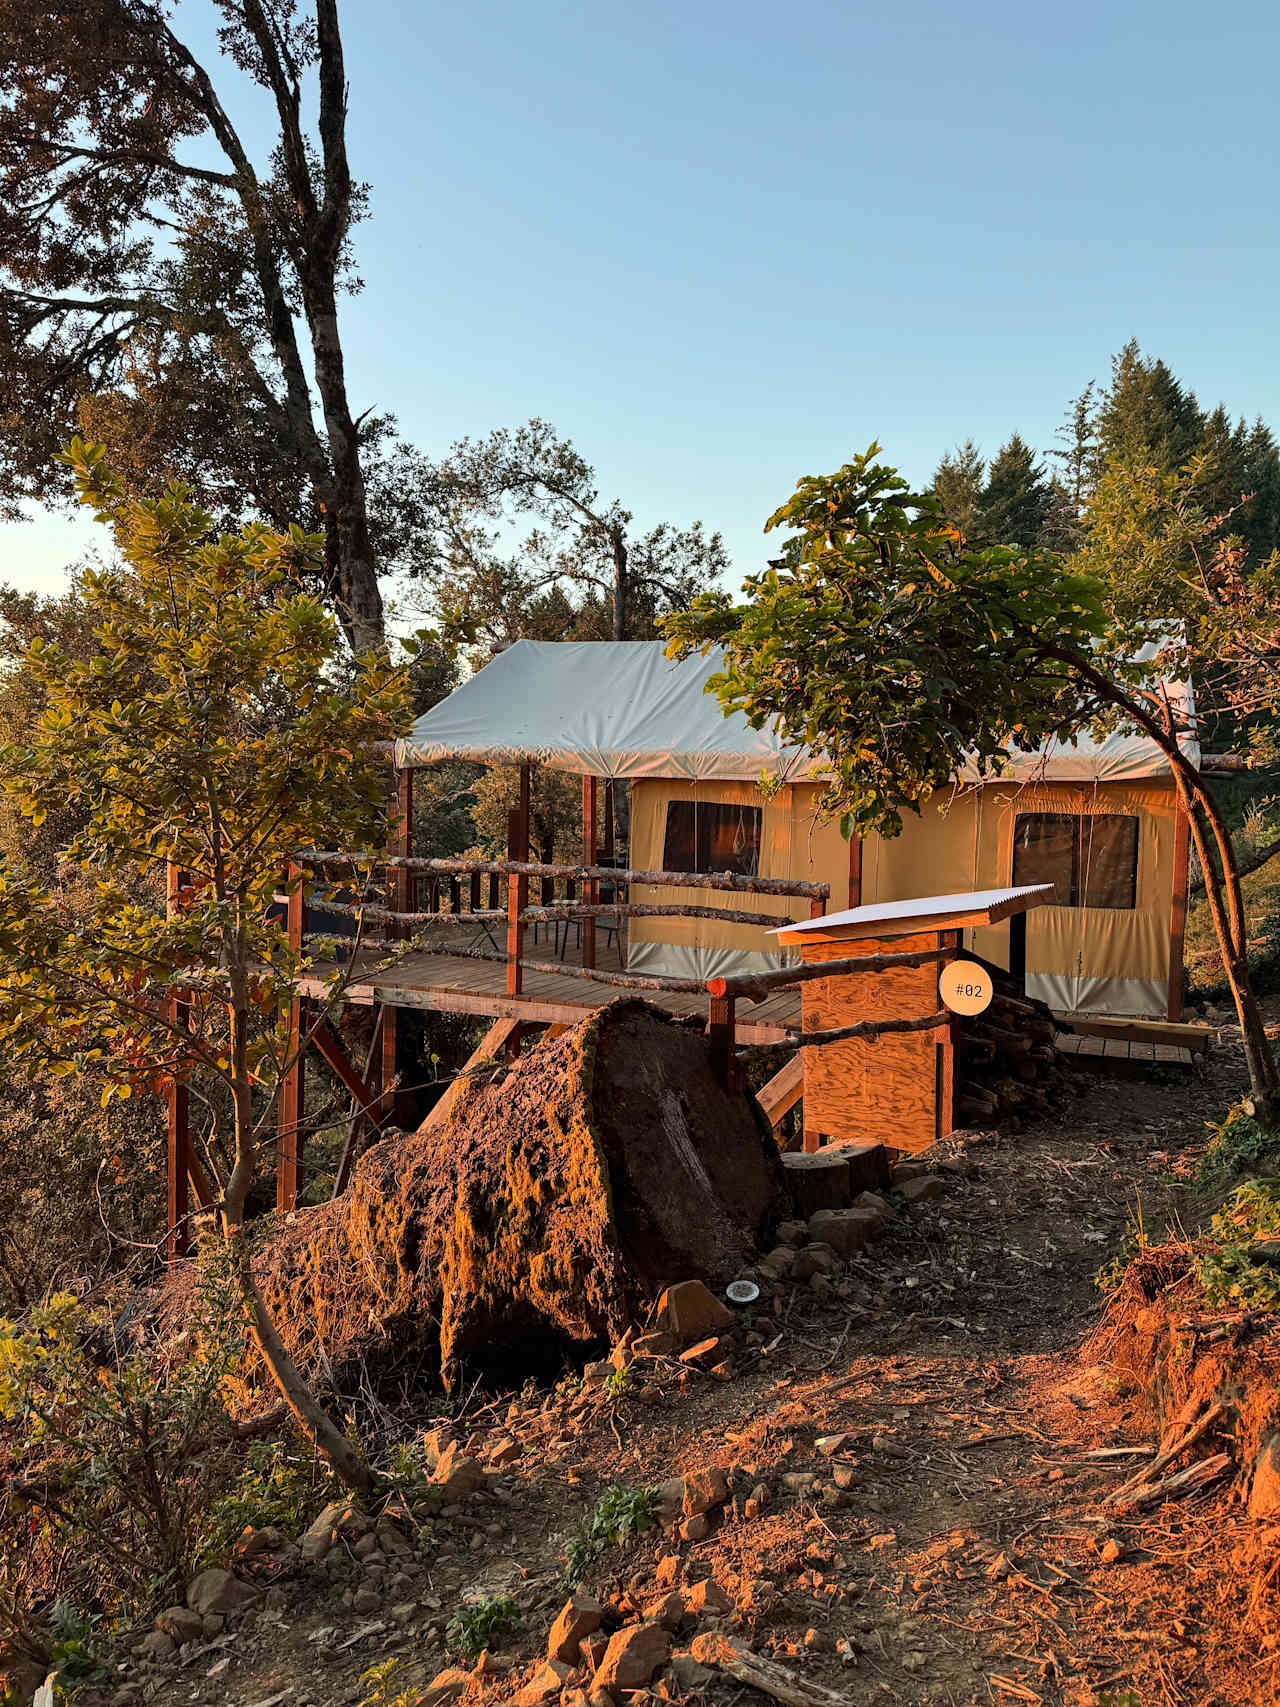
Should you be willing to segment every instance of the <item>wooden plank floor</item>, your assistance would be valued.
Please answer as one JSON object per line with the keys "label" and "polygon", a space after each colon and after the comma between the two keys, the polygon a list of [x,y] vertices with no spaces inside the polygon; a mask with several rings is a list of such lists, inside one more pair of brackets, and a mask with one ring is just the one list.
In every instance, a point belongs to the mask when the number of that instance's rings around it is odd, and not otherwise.
{"label": "wooden plank floor", "polygon": [[1105,1070],[1113,1065],[1127,1064],[1132,1069],[1166,1064],[1190,1067],[1193,1063],[1193,1050],[1184,1046],[1135,1040],[1131,1038],[1060,1034],[1055,1041],[1059,1053],[1077,1060],[1080,1064]]}
{"label": "wooden plank floor", "polygon": [[[644,998],[678,1016],[707,1015],[708,998],[704,994],[645,991],[595,983],[563,973],[524,972],[522,995],[513,998],[506,993],[506,965],[441,954],[412,954],[385,971],[376,971],[377,955],[366,950],[359,957],[356,971],[345,993],[347,1000],[361,1005],[379,1001],[391,1006],[529,1020],[549,1024],[573,1024],[610,1001],[630,994]],[[776,993],[758,1004],[739,1003],[737,1015],[737,1038],[744,1043],[785,1042],[785,1027],[800,1025],[800,991],[796,989]],[[333,963],[319,963],[300,984],[303,995],[324,996],[326,975],[333,970]],[[549,940],[526,946],[526,958],[548,961],[557,958]],[[614,952],[602,952],[596,961],[601,970],[621,971]],[[578,959],[566,954],[566,962]]]}

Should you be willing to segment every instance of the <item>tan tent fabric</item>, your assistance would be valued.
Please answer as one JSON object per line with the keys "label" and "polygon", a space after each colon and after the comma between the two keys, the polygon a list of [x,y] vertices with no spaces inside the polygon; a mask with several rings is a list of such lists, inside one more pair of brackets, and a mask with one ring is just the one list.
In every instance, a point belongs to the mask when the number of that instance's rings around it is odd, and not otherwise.
{"label": "tan tent fabric", "polygon": [[[1023,813],[1134,815],[1138,822],[1136,905],[1132,909],[1062,905],[1036,909],[1027,921],[1028,992],[1068,1010],[1164,1015],[1168,994],[1176,800],[1171,784],[1147,783],[996,785],[956,790],[927,805],[920,816],[909,815],[899,838],[868,837],[863,846],[861,900],[866,903],[996,887],[1012,882],[1015,821]],[[655,869],[662,862],[667,804],[676,799],[754,805],[762,809],[760,875],[828,882],[833,910],[848,905],[848,848],[835,823],[822,821],[817,809],[819,785],[791,784],[769,798],[750,784],[711,781],[695,784],[659,779],[633,785],[632,858],[639,868]],[[629,963],[633,969],[706,976],[777,962],[763,933],[742,925],[720,926],[713,921],[648,919],[633,922]],[[998,964],[1009,965],[1007,924],[965,933],[966,946]],[[803,904],[780,904],[775,898],[734,897],[734,908],[804,917]],[[705,892],[664,891],[666,898],[706,903]],[[657,901],[655,890],[636,897]]]}

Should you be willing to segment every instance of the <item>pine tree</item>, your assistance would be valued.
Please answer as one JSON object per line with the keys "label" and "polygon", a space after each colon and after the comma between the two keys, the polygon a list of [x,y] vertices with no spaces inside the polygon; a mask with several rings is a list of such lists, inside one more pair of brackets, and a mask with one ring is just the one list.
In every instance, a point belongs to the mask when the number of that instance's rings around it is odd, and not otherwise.
{"label": "pine tree", "polygon": [[1030,547],[1038,543],[1053,502],[1052,489],[1043,465],[1038,463],[1030,446],[1015,432],[991,462],[980,501],[977,534],[989,543]]}
{"label": "pine tree", "polygon": [[1100,399],[1096,422],[1100,467],[1151,465],[1166,473],[1183,467],[1196,450],[1205,428],[1205,417],[1194,395],[1180,383],[1164,361],[1145,358],[1136,339],[1131,339],[1113,360],[1111,383]]}
{"label": "pine tree", "polygon": [[942,509],[943,515],[968,538],[978,526],[986,462],[971,438],[953,451],[943,456],[932,478],[931,489]]}

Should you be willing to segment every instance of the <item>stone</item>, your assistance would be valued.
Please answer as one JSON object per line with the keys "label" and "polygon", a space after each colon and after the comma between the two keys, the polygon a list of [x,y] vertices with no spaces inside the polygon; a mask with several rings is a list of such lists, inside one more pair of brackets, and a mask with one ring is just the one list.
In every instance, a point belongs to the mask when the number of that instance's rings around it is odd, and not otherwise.
{"label": "stone", "polygon": [[708,1512],[724,1504],[729,1496],[727,1477],[723,1469],[714,1466],[689,1473],[683,1478],[681,1510],[688,1517]]}
{"label": "stone", "polygon": [[417,1697],[418,1707],[446,1707],[458,1700],[468,1686],[469,1674],[458,1668],[448,1668],[438,1674]]}
{"label": "stone", "polygon": [[457,1443],[453,1442],[442,1452],[432,1477],[432,1482],[441,1488],[446,1501],[464,1499],[484,1486],[485,1472],[477,1459],[466,1454]]}
{"label": "stone", "polygon": [[907,1181],[926,1176],[930,1170],[928,1164],[916,1161],[900,1161],[892,1164],[890,1172],[891,1182],[894,1187],[899,1187]]}
{"label": "stone", "polygon": [[591,1596],[578,1590],[566,1602],[550,1631],[547,1650],[549,1660],[574,1665],[578,1659],[582,1640],[600,1627],[604,1611],[603,1606]]}
{"label": "stone", "polygon": [[854,1255],[873,1239],[884,1219],[874,1211],[863,1208],[851,1208],[843,1211],[820,1211],[811,1218],[808,1224],[811,1238],[827,1245],[844,1257]]}
{"label": "stone", "polygon": [[684,1478],[678,1477],[668,1479],[659,1484],[657,1488],[659,1514],[667,1523],[672,1521],[682,1512],[684,1493]]}
{"label": "stone", "polygon": [[614,1372],[611,1362],[607,1359],[586,1363],[581,1374],[585,1386],[595,1386],[603,1384]]}
{"label": "stone", "polygon": [[621,1629],[612,1638],[594,1677],[594,1688],[613,1692],[644,1687],[668,1660],[671,1649],[669,1633],[658,1624],[640,1623]]}
{"label": "stone", "polygon": [[504,1436],[492,1444],[488,1451],[489,1462],[496,1468],[502,1468],[514,1462],[520,1458],[523,1450],[519,1442],[510,1436]]}
{"label": "stone", "polygon": [[572,1666],[550,1658],[539,1669],[530,1680],[514,1697],[514,1707],[539,1707],[558,1698],[564,1685],[572,1673]]}
{"label": "stone", "polygon": [[683,1540],[694,1542],[706,1539],[711,1534],[711,1524],[709,1518],[704,1514],[696,1514],[687,1518],[680,1524],[679,1532]]}
{"label": "stone", "polygon": [[891,1204],[883,1197],[872,1191],[862,1191],[854,1200],[852,1207],[874,1211],[887,1221],[894,1218],[895,1212]]}
{"label": "stone", "polygon": [[675,1583],[680,1573],[680,1559],[678,1554],[668,1554],[658,1560],[655,1570],[655,1580],[658,1586],[668,1586]]}
{"label": "stone", "polygon": [[607,1649],[611,1638],[609,1633],[598,1629],[581,1641],[580,1652],[581,1658],[592,1672],[597,1668]]}
{"label": "stone", "polygon": [[924,1202],[943,1196],[946,1190],[945,1182],[934,1174],[928,1174],[909,1179],[899,1184],[895,1182],[895,1188],[899,1195],[908,1203]]}
{"label": "stone", "polygon": [[678,1626],[685,1616],[684,1598],[679,1591],[671,1590],[662,1598],[645,1608],[644,1613],[645,1622],[661,1624],[666,1629],[673,1630]]}
{"label": "stone", "polygon": [[161,1611],[155,1618],[156,1628],[178,1645],[204,1637],[204,1619],[202,1615],[184,1606],[172,1606]]}
{"label": "stone", "polygon": [[353,1592],[352,1601],[352,1609],[362,1615],[367,1616],[378,1612],[383,1608],[385,1597],[375,1587],[363,1585]]}
{"label": "stone", "polygon": [[783,1245],[789,1247],[797,1246],[807,1242],[807,1222],[803,1220],[788,1220],[781,1223],[777,1230],[777,1236]]}
{"label": "stone", "polygon": [[716,1336],[697,1341],[679,1354],[679,1359],[682,1363],[709,1366],[720,1360],[724,1353],[729,1347],[729,1343],[723,1336]]}
{"label": "stone", "polygon": [[338,1500],[325,1506],[302,1536],[298,1547],[303,1563],[318,1563],[326,1556],[341,1535],[347,1534],[359,1536],[373,1529],[373,1520],[348,1500]]}
{"label": "stone", "polygon": [[827,1244],[810,1243],[797,1252],[791,1278],[798,1282],[808,1282],[816,1274],[828,1275],[835,1270],[837,1263],[836,1252]]}
{"label": "stone", "polygon": [[1109,1565],[1120,1562],[1124,1555],[1124,1548],[1120,1541],[1114,1537],[1110,1537],[1105,1541],[1100,1550],[1101,1563]]}
{"label": "stone", "polygon": [[671,1285],[662,1293],[657,1306],[655,1321],[656,1328],[669,1334],[681,1345],[722,1333],[732,1327],[735,1319],[731,1311],[700,1281],[690,1280]]}
{"label": "stone", "polygon": [[240,1560],[248,1560],[288,1550],[289,1541],[278,1529],[269,1526],[264,1528],[246,1530],[237,1541],[235,1548],[236,1557]]}
{"label": "stone", "polygon": [[762,1260],[759,1266],[775,1279],[785,1278],[790,1272],[794,1264],[796,1254],[794,1248],[788,1245],[779,1245]]}
{"label": "stone", "polygon": [[1265,1439],[1255,1462],[1248,1503],[1248,1515],[1255,1518],[1270,1517],[1280,1510],[1280,1433],[1272,1433]]}
{"label": "stone", "polygon": [[840,1144],[839,1149],[845,1160],[849,1173],[851,1191],[856,1199],[857,1194],[864,1191],[872,1192],[888,1186],[890,1181],[890,1166],[888,1152],[883,1144],[850,1144]]}
{"label": "stone", "polygon": [[681,1651],[672,1655],[669,1666],[669,1674],[683,1693],[700,1691],[713,1681],[716,1673],[695,1659],[691,1652]]}
{"label": "stone", "polygon": [[683,1593],[684,1610],[693,1617],[724,1614],[730,1611],[732,1603],[727,1595],[711,1577],[685,1589]]}
{"label": "stone", "polygon": [[352,1545],[351,1551],[354,1557],[361,1559],[367,1559],[378,1550],[378,1543],[376,1535],[371,1532],[357,1538]]}
{"label": "stone", "polygon": [[811,1153],[784,1153],[781,1158],[786,1179],[797,1216],[807,1219],[819,1210],[848,1208],[850,1203],[851,1190],[848,1166],[839,1146],[830,1147]]}
{"label": "stone", "polygon": [[671,1334],[660,1331],[656,1331],[636,1337],[631,1349],[637,1358],[655,1358],[673,1355],[677,1348],[677,1343]]}
{"label": "stone", "polygon": [[240,1611],[258,1600],[258,1592],[225,1569],[212,1568],[199,1573],[188,1585],[186,1593],[187,1604],[191,1611],[202,1616],[208,1613],[228,1614]]}
{"label": "stone", "polygon": [[560,1698],[562,1707],[591,1707],[587,1692],[583,1688],[573,1687],[564,1690]]}

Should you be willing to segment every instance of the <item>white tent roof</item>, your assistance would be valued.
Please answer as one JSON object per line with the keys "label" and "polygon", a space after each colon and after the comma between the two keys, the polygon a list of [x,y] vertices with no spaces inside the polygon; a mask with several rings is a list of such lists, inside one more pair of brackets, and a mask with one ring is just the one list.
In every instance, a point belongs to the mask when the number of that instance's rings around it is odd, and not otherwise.
{"label": "white tent roof", "polygon": [[[409,735],[396,743],[397,764],[412,767],[450,758],[509,765],[531,760],[553,770],[605,777],[746,780],[821,777],[823,764],[809,750],[783,744],[771,729],[752,730],[742,714],[723,715],[716,697],[703,691],[708,676],[721,666],[718,652],[671,662],[661,642],[536,642],[521,639],[416,721]],[[1167,773],[1165,755],[1148,739],[1119,733],[1098,742],[1088,738],[1017,757],[1005,775],[1016,780],[1123,781]],[[1184,684],[1170,684],[1174,704],[1192,713],[1191,693]],[[1184,750],[1198,764],[1199,745],[1184,738]]]}

